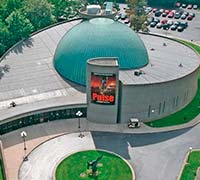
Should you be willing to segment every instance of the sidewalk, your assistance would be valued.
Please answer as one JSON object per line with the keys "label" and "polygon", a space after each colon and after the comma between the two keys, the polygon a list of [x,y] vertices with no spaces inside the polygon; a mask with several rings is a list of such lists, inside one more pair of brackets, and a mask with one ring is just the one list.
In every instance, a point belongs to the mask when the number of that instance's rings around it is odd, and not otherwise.
{"label": "sidewalk", "polygon": [[[26,138],[27,151],[26,153],[28,154],[35,148],[42,143],[50,139],[63,134],[78,132],[78,119],[67,119],[69,120],[55,121],[49,122],[28,127],[6,134],[1,137],[3,143],[6,163],[8,171],[8,176],[9,174],[8,180],[18,180],[18,173],[20,166],[23,161],[23,157],[25,156],[24,151],[23,141],[20,136],[20,132],[24,129],[27,133],[27,140]],[[126,125],[122,124],[122,125],[116,124],[118,125],[110,125],[98,124],[89,122],[85,119],[81,118],[81,130],[89,132],[92,131],[113,132],[124,133],[140,134],[149,133],[156,133],[176,130],[184,128],[188,128],[194,126],[200,122],[200,116],[197,116],[194,120],[186,124],[164,128],[153,128],[149,127],[142,123],[140,128],[133,129],[129,129]]]}

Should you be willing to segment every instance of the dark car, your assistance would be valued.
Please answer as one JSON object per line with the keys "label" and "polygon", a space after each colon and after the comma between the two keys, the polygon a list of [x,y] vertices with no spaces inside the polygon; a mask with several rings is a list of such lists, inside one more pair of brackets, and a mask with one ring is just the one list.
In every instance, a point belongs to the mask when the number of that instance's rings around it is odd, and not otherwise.
{"label": "dark car", "polygon": [[164,30],[168,30],[170,27],[170,25],[168,24],[163,24],[163,28]]}
{"label": "dark car", "polygon": [[156,22],[156,24],[160,22],[160,19],[156,18],[154,18],[153,22]]}
{"label": "dark car", "polygon": [[178,26],[176,25],[172,25],[170,29],[174,31],[176,30]]}
{"label": "dark car", "polygon": [[147,19],[147,23],[148,25],[152,22],[154,21],[154,17],[148,17]]}
{"label": "dark car", "polygon": [[180,26],[178,26],[177,29],[178,32],[182,32],[184,29],[184,27]]}
{"label": "dark car", "polygon": [[183,27],[184,29],[188,27],[188,22],[180,22],[179,26]]}
{"label": "dark car", "polygon": [[163,12],[157,11],[155,13],[156,18],[157,17],[159,17],[162,13]]}
{"label": "dark car", "polygon": [[157,23],[155,22],[151,22],[150,25],[150,27],[155,27]]}

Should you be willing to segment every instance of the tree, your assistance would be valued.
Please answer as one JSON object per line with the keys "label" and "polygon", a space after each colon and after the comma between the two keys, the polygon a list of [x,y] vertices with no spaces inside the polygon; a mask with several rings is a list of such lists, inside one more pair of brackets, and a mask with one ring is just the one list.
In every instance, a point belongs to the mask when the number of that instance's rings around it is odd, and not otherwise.
{"label": "tree", "polygon": [[10,37],[8,29],[5,23],[0,20],[0,56],[4,53],[8,46],[9,48],[10,44],[9,37]]}
{"label": "tree", "polygon": [[24,0],[8,0],[4,1],[4,0],[3,1],[1,0],[0,7],[0,15],[2,19],[5,19],[15,10],[22,8],[22,1]]}
{"label": "tree", "polygon": [[55,18],[52,13],[53,9],[53,5],[46,0],[28,0],[24,1],[24,11],[25,15],[30,21],[34,27],[35,30],[41,29],[49,25],[50,25],[56,21]]}
{"label": "tree", "polygon": [[11,35],[11,41],[14,43],[22,39],[22,38],[26,38],[29,37],[30,33],[33,32],[33,27],[29,20],[18,10],[16,10],[12,12],[6,19],[7,26],[9,31]]}
{"label": "tree", "polygon": [[56,18],[58,20],[60,16],[64,16],[66,19],[71,15],[75,15],[77,12],[77,8],[78,10],[81,6],[81,1],[75,0],[66,1],[64,0],[51,0],[54,8],[53,9],[53,14]]}
{"label": "tree", "polygon": [[147,20],[147,15],[145,14],[144,7],[147,4],[145,0],[128,0],[128,7],[127,12],[129,16],[130,20],[130,27],[137,32],[140,30],[144,31],[148,31],[148,29],[144,22]]}

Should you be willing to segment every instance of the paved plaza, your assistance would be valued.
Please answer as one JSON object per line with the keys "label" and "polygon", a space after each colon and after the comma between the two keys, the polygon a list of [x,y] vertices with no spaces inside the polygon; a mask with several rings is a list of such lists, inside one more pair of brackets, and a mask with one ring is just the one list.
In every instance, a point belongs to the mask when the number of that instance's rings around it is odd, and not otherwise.
{"label": "paved plaza", "polygon": [[[86,149],[102,149],[114,152],[120,155],[130,162],[136,174],[136,179],[143,180],[149,179],[150,180],[157,180],[164,179],[169,180],[176,179],[180,171],[184,158],[190,147],[196,148],[200,148],[200,143],[198,140],[200,129],[200,125],[197,124],[195,127],[191,128],[190,127],[180,130],[169,132],[163,132],[162,128],[158,130],[147,127],[142,124],[142,127],[138,129],[128,129],[127,127],[123,126],[116,128],[112,125],[108,126],[91,123],[84,119],[81,122],[81,131],[86,136],[82,138],[78,137],[79,133],[78,128],[78,119],[69,119],[67,120],[57,121],[31,126],[6,134],[1,137],[4,145],[7,168],[8,168],[9,180],[17,180],[19,175],[19,180],[36,180],[41,179],[47,180],[52,178],[53,168],[59,160],[68,155],[75,152]],[[23,162],[23,158],[25,155],[23,149],[23,142],[20,133],[23,129],[27,132],[27,147],[28,161]],[[192,123],[199,123],[197,121]]]}

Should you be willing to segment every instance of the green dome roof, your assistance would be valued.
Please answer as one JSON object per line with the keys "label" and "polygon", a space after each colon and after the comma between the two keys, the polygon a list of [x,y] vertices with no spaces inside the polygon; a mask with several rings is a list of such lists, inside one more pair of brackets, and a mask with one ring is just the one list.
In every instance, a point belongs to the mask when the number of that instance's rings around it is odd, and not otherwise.
{"label": "green dome roof", "polygon": [[143,43],[136,33],[126,25],[119,22],[104,18],[96,18],[88,21],[85,21],[75,26],[69,31],[67,32],[59,43],[55,53],[54,60],[54,65],[59,74],[64,78],[73,81],[82,85],[86,85],[86,68],[87,60],[91,58],[100,57],[118,57],[119,69],[131,69],[140,68],[148,64],[148,56],[147,51]]}

